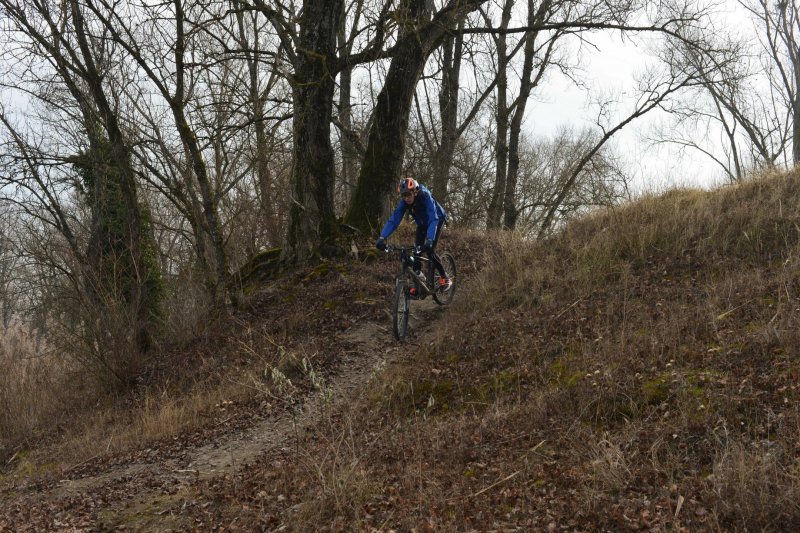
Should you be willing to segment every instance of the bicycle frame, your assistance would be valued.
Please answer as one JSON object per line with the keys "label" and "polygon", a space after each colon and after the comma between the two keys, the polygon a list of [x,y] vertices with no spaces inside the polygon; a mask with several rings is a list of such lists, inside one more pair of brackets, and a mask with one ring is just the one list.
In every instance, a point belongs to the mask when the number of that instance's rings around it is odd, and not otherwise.
{"label": "bicycle frame", "polygon": [[[391,245],[385,248],[386,253],[399,251],[402,268],[395,278],[395,289],[392,318],[393,332],[396,339],[402,341],[407,333],[409,313],[409,300],[417,300],[424,299],[430,294],[438,305],[445,305],[451,302],[455,288],[455,284],[451,284],[443,291],[437,286],[433,262],[428,258],[422,257],[418,247],[396,247]],[[455,279],[456,271],[455,262],[450,254],[445,253],[443,257],[447,264],[446,274],[451,282]],[[421,273],[424,267],[427,271],[427,275]]]}
{"label": "bicycle frame", "polygon": [[[430,259],[422,256],[418,247],[395,247],[389,246],[386,252],[399,251],[402,268],[400,272],[396,277],[396,283],[402,278],[406,278],[410,287],[417,286],[421,289],[421,294],[412,294],[416,299],[423,298],[433,293],[433,264]],[[420,276],[416,275],[415,270],[427,273]]]}

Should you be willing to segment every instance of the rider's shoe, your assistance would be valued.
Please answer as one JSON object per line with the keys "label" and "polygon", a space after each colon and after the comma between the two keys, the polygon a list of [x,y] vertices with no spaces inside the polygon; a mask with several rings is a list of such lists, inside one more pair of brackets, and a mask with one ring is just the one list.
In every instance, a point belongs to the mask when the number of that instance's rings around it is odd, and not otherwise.
{"label": "rider's shoe", "polygon": [[448,290],[452,287],[452,283],[450,279],[446,277],[441,277],[439,281],[440,284],[439,289],[440,291],[444,292]]}

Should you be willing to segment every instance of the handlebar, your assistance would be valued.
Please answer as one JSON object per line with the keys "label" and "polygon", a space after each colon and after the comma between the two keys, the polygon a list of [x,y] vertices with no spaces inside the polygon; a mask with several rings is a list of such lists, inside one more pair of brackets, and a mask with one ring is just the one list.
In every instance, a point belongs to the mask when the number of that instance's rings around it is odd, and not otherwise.
{"label": "handlebar", "polygon": [[420,249],[417,245],[407,247],[397,246],[390,244],[386,246],[385,251],[386,253],[397,252],[411,252],[417,254],[421,253]]}

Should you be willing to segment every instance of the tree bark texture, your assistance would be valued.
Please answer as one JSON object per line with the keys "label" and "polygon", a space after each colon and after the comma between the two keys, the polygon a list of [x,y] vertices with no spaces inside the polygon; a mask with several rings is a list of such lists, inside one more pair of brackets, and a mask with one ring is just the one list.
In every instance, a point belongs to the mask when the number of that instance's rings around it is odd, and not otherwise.
{"label": "tree bark texture", "polygon": [[432,192],[439,202],[446,207],[449,179],[449,175],[456,143],[459,135],[457,122],[460,82],[460,71],[462,54],[463,34],[458,30],[456,34],[445,38],[443,46],[442,84],[439,97],[439,106],[441,121],[441,141],[433,159],[433,184]]}
{"label": "tree bark texture", "polygon": [[335,254],[338,229],[334,208],[335,167],[330,135],[336,72],[331,70],[336,55],[336,37],[342,12],[340,0],[310,0],[305,3],[300,24],[299,44],[295,61],[293,88],[294,114],[293,128],[294,144],[293,192],[287,246],[286,259],[293,262],[307,261],[317,254],[327,256]]}

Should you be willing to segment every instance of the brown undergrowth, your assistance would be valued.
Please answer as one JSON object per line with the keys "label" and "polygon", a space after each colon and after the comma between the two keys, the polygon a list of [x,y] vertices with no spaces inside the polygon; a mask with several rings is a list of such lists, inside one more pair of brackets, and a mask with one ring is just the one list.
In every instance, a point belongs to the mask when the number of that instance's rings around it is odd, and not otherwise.
{"label": "brown undergrowth", "polygon": [[[532,245],[507,235],[450,232],[446,241],[463,272],[455,301],[427,333],[415,334],[399,356],[364,386],[364,394],[329,408],[316,426],[288,447],[273,449],[239,471],[196,483],[168,513],[184,527],[231,530],[478,531],[493,530],[790,530],[799,527],[800,358],[800,181],[792,174],[771,176],[714,191],[676,190],[586,217],[544,242]],[[251,296],[249,310],[164,359],[148,376],[149,382],[184,399],[201,384],[210,391],[235,380],[242,396],[224,416],[218,406],[199,410],[200,438],[211,438],[215,429],[257,412],[284,376],[298,389],[313,387],[306,362],[321,373],[351,348],[334,333],[361,323],[387,324],[386,309],[395,263],[387,258],[370,264],[358,259],[307,270]],[[390,343],[390,331],[372,328]]]}
{"label": "brown undergrowth", "polygon": [[[0,514],[0,529],[10,524],[54,528],[53,512],[73,517],[76,527],[108,519],[108,512],[85,503],[108,497],[93,494],[33,506],[30,497],[58,492],[60,480],[125,475],[125,464],[155,464],[159,457],[185,456],[184,450],[229,437],[271,413],[296,411],[311,391],[324,385],[329,372],[340,372],[340,362],[351,349],[347,333],[371,324],[383,324],[384,343],[389,342],[387,304],[393,291],[392,277],[398,266],[390,257],[381,257],[368,241],[360,242],[361,254],[323,263],[291,272],[251,293],[235,315],[211,322],[191,340],[178,342],[150,362],[134,390],[117,396],[98,396],[98,401],[77,402],[49,420],[60,420],[59,426],[49,427],[46,422],[30,420],[30,426],[17,428],[20,435],[35,427],[36,433],[10,443],[0,460],[0,496],[9,515]],[[27,398],[17,392],[33,393],[38,385],[47,393],[52,383],[29,372],[30,379],[13,381],[23,388],[3,391],[0,400],[40,405],[45,416],[48,401],[57,413],[59,402],[50,397]],[[481,235],[462,232],[451,235],[446,242],[453,250],[481,246]],[[405,227],[394,238],[399,242],[413,238]],[[128,483],[131,494],[142,490],[142,484]],[[475,267],[465,264],[464,273],[468,278]],[[124,517],[116,516],[113,520],[125,522]]]}
{"label": "brown undergrowth", "polygon": [[201,494],[211,504],[202,517],[209,523],[238,527],[340,530],[667,530],[794,529],[800,526],[799,454],[800,430],[800,358],[800,175],[769,176],[711,192],[678,190],[589,216],[543,243],[531,245],[500,235],[500,250],[471,249],[458,260],[488,264],[488,269],[462,287],[445,320],[401,362],[385,373],[366,398],[339,411],[301,445],[300,460],[270,456],[232,480],[215,480]]}

